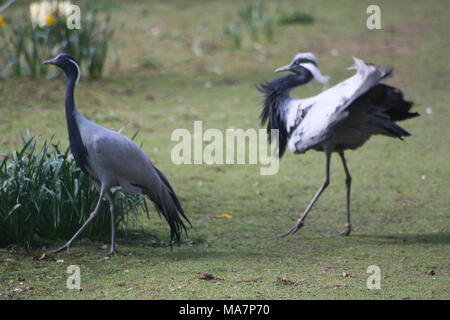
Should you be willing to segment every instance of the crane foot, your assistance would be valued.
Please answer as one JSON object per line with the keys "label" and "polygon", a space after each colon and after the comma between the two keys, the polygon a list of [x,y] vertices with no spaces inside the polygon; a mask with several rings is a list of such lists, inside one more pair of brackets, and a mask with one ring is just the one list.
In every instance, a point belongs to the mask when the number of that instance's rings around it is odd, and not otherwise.
{"label": "crane foot", "polygon": [[107,255],[107,256],[112,257],[110,256],[114,256],[118,254],[118,251],[114,248],[112,249],[111,250]]}
{"label": "crane foot", "polygon": [[50,252],[50,254],[58,253],[64,250],[66,250],[67,254],[70,255],[71,255],[70,247],[71,245],[72,244],[68,243],[63,246]]}
{"label": "crane foot", "polygon": [[290,230],[283,234],[279,235],[280,239],[281,238],[291,235],[295,234],[298,230],[304,226],[304,222],[301,220],[299,220]]}
{"label": "crane foot", "polygon": [[351,224],[345,224],[345,230],[338,235],[345,237],[343,236],[349,236],[351,232]]}

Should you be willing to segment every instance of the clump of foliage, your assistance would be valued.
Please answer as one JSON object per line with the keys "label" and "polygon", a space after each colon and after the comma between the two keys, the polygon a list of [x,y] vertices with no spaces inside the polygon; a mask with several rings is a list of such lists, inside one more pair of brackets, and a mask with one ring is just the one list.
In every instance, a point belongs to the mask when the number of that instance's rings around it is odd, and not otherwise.
{"label": "clump of foliage", "polygon": [[224,28],[224,34],[229,40],[233,47],[237,48],[241,47],[243,43],[243,39],[247,37],[252,42],[272,41],[276,24],[275,11],[276,13],[276,6],[272,3],[269,5],[265,0],[254,0],[247,5],[239,10],[238,15],[238,20],[230,23]]}
{"label": "clump of foliage", "polygon": [[287,13],[278,13],[279,9],[274,2],[268,2],[264,0],[254,0],[239,10],[237,14],[238,18],[226,25],[223,31],[226,38],[233,48],[241,48],[246,39],[251,43],[272,42],[274,38],[277,25],[300,24],[312,24],[315,18],[310,14],[299,11],[295,11]]}
{"label": "clump of foliage", "polygon": [[229,41],[233,48],[240,48],[242,45],[243,38],[242,31],[240,24],[234,22],[230,22],[224,29],[224,34]]}
{"label": "clump of foliage", "polygon": [[282,13],[277,20],[278,24],[284,25],[291,24],[312,24],[314,21],[314,17],[310,14],[299,11],[294,11],[290,13]]}
{"label": "clump of foliage", "polygon": [[251,38],[255,41],[260,41],[264,37],[270,41],[273,39],[273,33],[276,21],[275,16],[276,7],[273,5],[269,5],[263,0],[254,0],[245,7],[240,10],[240,15],[241,19],[247,27],[250,32]]}
{"label": "clump of foliage", "polygon": [[150,56],[140,57],[134,64],[134,67],[140,69],[157,70],[161,69],[163,65],[162,64],[156,57]]}
{"label": "clump of foliage", "polygon": [[[95,187],[89,179],[75,164],[73,157],[68,149],[61,151],[58,143],[45,142],[39,150],[36,145],[36,139],[32,137],[23,137],[23,147],[0,160],[0,246],[14,244],[26,247],[44,243],[50,240],[65,240],[74,234],[94,209],[98,200],[99,194]],[[132,219],[142,212],[150,214],[143,195],[133,196],[118,190],[113,193],[118,213],[116,219],[117,227],[126,229]],[[87,229],[83,232],[83,236],[109,236],[110,232],[111,220],[108,203],[104,203],[101,212]]]}
{"label": "clump of foliage", "polygon": [[0,26],[0,63],[3,76],[9,76],[20,77],[24,76],[39,77],[46,76],[48,69],[42,66],[42,61],[47,60],[52,56],[62,52],[68,53],[76,57],[80,64],[82,69],[91,80],[101,78],[106,60],[110,41],[114,33],[109,12],[102,6],[97,5],[93,2],[86,2],[80,12],[80,22],[78,26],[75,22],[74,15],[76,11],[69,1],[60,1],[56,0],[35,2],[30,4],[30,17],[7,24],[5,18]]}

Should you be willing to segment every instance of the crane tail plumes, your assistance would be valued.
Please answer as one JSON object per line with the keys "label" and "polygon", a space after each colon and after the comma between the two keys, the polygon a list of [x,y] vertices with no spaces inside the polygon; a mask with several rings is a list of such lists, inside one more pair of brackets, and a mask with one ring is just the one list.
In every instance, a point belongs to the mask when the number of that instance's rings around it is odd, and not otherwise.
{"label": "crane tail plumes", "polygon": [[382,83],[380,83],[371,89],[366,93],[355,101],[355,105],[370,105],[371,123],[384,130],[387,134],[387,135],[400,138],[412,135],[394,122],[400,121],[419,116],[418,112],[409,112],[413,105],[413,103],[404,99],[403,94],[399,89]]}
{"label": "crane tail plumes", "polygon": [[152,201],[159,214],[163,216],[169,225],[170,229],[170,245],[174,242],[180,244],[181,235],[182,231],[187,232],[187,229],[183,219],[191,226],[192,226],[183,209],[179,200],[176,195],[174,190],[165,175],[158,169],[154,167],[155,170],[162,182],[160,193],[151,193],[147,190],[143,191]]}
{"label": "crane tail plumes", "polygon": [[410,111],[413,106],[413,102],[405,100],[402,92],[398,89],[394,87],[387,85],[383,83],[378,85],[371,90],[368,94],[372,96],[372,103],[381,107],[383,112],[388,115],[391,121],[400,121],[419,116],[419,113]]}

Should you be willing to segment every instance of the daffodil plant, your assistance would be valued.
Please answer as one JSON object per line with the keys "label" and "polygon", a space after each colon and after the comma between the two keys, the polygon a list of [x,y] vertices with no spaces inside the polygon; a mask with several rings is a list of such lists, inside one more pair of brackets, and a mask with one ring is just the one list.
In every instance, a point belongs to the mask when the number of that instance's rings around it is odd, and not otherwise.
{"label": "daffodil plant", "polygon": [[29,16],[23,21],[8,24],[6,18],[0,15],[0,73],[3,77],[10,76],[22,76],[41,77],[46,76],[48,68],[43,68],[40,62],[59,52],[65,52],[77,57],[85,74],[91,79],[97,79],[101,77],[106,59],[110,41],[114,32],[110,22],[110,15],[106,12],[101,12],[98,6],[93,2],[86,1],[80,11],[80,29],[69,29],[66,21],[73,11],[73,4],[67,0],[44,0],[31,3],[29,7]]}

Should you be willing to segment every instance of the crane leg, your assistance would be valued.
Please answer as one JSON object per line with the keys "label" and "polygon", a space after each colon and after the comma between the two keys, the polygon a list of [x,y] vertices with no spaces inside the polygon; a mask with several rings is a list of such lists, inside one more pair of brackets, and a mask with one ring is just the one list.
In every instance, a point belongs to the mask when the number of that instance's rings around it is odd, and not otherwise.
{"label": "crane leg", "polygon": [[346,184],[346,210],[347,216],[346,220],[345,229],[344,231],[340,233],[340,236],[346,236],[350,235],[351,231],[350,212],[350,201],[351,185],[352,179],[346,163],[346,161],[343,150],[339,152],[345,172],[346,176],[345,182]]}
{"label": "crane leg", "polygon": [[109,254],[107,255],[113,255],[117,254],[115,238],[116,231],[115,228],[115,217],[116,209],[113,201],[113,197],[111,192],[107,192],[106,196],[110,204],[111,220],[111,249]]}
{"label": "crane leg", "polygon": [[100,195],[96,207],[89,217],[82,226],[65,245],[61,247],[50,252],[51,253],[57,253],[64,250],[64,248],[67,252],[67,254],[70,254],[70,248],[72,244],[72,243],[82,232],[94,219],[98,214],[101,208],[102,201],[104,196],[107,194],[108,190],[102,186],[101,189]]}
{"label": "crane leg", "polygon": [[330,167],[331,152],[327,151],[325,151],[326,157],[326,171],[325,178],[323,183],[313,198],[310,202],[303,214],[298,220],[294,226],[288,231],[285,233],[279,236],[280,237],[285,237],[289,235],[295,234],[304,224],[304,220],[305,220],[308,214],[322,193],[327,187],[329,185]]}

